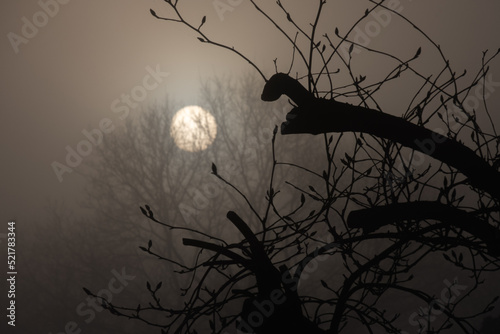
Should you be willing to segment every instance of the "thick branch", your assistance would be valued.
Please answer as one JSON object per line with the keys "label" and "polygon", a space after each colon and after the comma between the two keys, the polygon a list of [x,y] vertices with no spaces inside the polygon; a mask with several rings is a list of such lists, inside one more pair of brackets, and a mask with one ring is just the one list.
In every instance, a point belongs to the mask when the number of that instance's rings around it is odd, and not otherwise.
{"label": "thick branch", "polygon": [[500,230],[472,214],[451,206],[437,202],[429,201],[420,201],[418,202],[397,203],[366,209],[358,210],[350,212],[347,221],[349,227],[356,227],[363,228],[365,232],[371,232],[377,230],[383,226],[409,220],[418,220],[431,219],[440,221],[449,225],[460,228],[485,242],[488,248],[490,254],[495,256],[500,254]]}
{"label": "thick branch", "polygon": [[303,133],[316,134],[332,132],[360,132],[369,134],[396,142],[430,156],[455,168],[466,176],[471,185],[489,193],[500,200],[500,173],[470,149],[464,145],[430,130],[407,121],[401,118],[380,112],[375,110],[336,101],[316,98],[296,80],[285,74],[279,73],[272,76],[265,86],[261,98],[265,101],[273,101],[285,94],[299,106],[286,115],[287,121],[281,124],[281,134],[296,134]]}
{"label": "thick branch", "polygon": [[188,246],[192,246],[204,249],[210,250],[218,254],[221,254],[233,260],[242,265],[246,268],[251,270],[252,268],[250,261],[235,253],[229,250],[222,246],[207,242],[188,238],[183,238],[182,240],[184,245]]}

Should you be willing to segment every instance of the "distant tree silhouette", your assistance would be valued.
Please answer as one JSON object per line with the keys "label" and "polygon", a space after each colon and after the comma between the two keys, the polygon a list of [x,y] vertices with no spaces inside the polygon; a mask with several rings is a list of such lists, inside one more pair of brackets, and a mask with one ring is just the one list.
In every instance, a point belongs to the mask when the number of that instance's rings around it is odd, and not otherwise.
{"label": "distant tree silhouette", "polygon": [[[213,78],[202,83],[200,104],[214,115],[218,123],[217,139],[209,149],[195,153],[183,151],[176,146],[170,134],[171,120],[179,107],[172,101],[168,100],[162,104],[146,107],[135,115],[131,115],[102,145],[98,146],[85,175],[89,182],[84,205],[92,210],[93,215],[75,224],[75,230],[81,230],[94,253],[88,255],[107,254],[108,262],[116,264],[127,258],[129,272],[142,272],[133,283],[143,285],[144,281],[154,282],[162,279],[162,290],[181,292],[184,280],[176,274],[166,281],[162,278],[177,269],[177,261],[169,261],[158,267],[154,261],[148,261],[151,255],[165,259],[191,257],[193,252],[178,247],[179,232],[193,237],[210,233],[218,234],[220,238],[231,238],[234,231],[230,231],[219,221],[230,207],[245,212],[246,203],[228,192],[227,187],[206,173],[207,165],[199,162],[215,161],[222,166],[219,173],[229,180],[240,180],[244,177],[245,184],[239,188],[251,199],[262,203],[255,206],[257,210],[267,203],[261,199],[267,180],[258,176],[267,172],[272,165],[272,156],[268,142],[278,116],[284,115],[283,108],[285,104],[271,105],[254,97],[260,94],[261,84],[253,74],[240,77]],[[138,203],[148,203],[150,207],[163,207],[155,213],[166,221],[175,221],[180,223],[178,227],[170,229],[145,219],[137,207],[130,206],[129,202]],[[151,240],[154,249],[139,250],[136,243],[145,239]],[[249,107],[266,112],[262,118],[246,111]],[[134,287],[139,300],[150,294]],[[71,219],[64,214],[60,219],[69,225]],[[302,147],[298,140],[293,140],[295,149]],[[286,156],[292,155],[283,149],[279,152]],[[173,298],[172,303],[178,302],[180,298]],[[285,175],[276,175],[277,181]],[[99,247],[93,244],[93,240],[98,241]],[[254,136],[263,129],[265,133]],[[88,289],[93,287],[86,282]],[[218,202],[217,209],[212,208]],[[226,126],[226,121],[233,126]],[[65,239],[59,242],[70,242]]]}
{"label": "distant tree silhouette", "polygon": [[[181,264],[179,259],[163,259],[177,264],[181,273],[189,277],[182,308],[170,308],[158,286],[146,285],[152,299],[148,306],[126,307],[100,299],[105,307],[116,315],[145,322],[165,333],[227,333],[237,330],[259,333],[362,333],[404,333],[408,330],[430,333],[479,333],[476,319],[493,310],[498,297],[467,307],[490,273],[497,273],[500,268],[499,227],[500,176],[497,167],[500,156],[500,140],[487,107],[482,114],[464,107],[464,103],[477,85],[483,85],[482,103],[486,106],[484,87],[490,62],[498,55],[484,52],[480,69],[469,83],[454,71],[439,45],[399,12],[381,2],[369,1],[371,5],[343,36],[336,28],[335,39],[326,33],[318,40],[319,19],[324,12],[326,1],[317,1],[318,9],[308,34],[294,19],[294,14],[278,1],[277,6],[287,18],[287,28],[297,32],[294,37],[254,1],[248,1],[273,25],[291,44],[293,55],[288,73],[277,72],[268,79],[254,62],[234,48],[215,41],[202,29],[207,21],[204,16],[199,24],[187,22],[177,1],[165,1],[174,17],[161,16],[151,9],[151,14],[158,19],[180,23],[197,33],[201,42],[218,46],[237,54],[250,63],[264,79],[261,99],[271,102],[285,95],[291,100],[286,120],[281,126],[282,135],[320,134],[325,157],[320,164],[284,162],[277,152],[278,126],[270,139],[272,161],[266,187],[265,205],[257,206],[235,182],[227,180],[218,169],[219,164],[212,164],[212,174],[245,202],[248,209],[230,210],[225,217],[240,232],[236,238],[222,238],[215,232],[200,233],[194,238],[183,238],[183,245],[199,249],[194,265]],[[420,47],[408,60],[358,44],[349,37],[353,29],[371,13],[381,9],[402,19],[437,52],[441,67],[433,77],[414,66],[425,53]],[[403,74],[418,84],[404,110],[395,116],[383,111],[380,101],[394,96],[383,91],[395,80],[402,86]],[[367,55],[382,56],[388,63],[386,73],[368,76],[355,75],[353,47],[361,48]],[[165,221],[150,205],[141,207],[143,215],[162,227],[183,229],[182,225]],[[292,181],[275,179],[278,172],[299,171],[304,177]],[[289,206],[280,209],[277,204],[285,192],[293,194]],[[440,290],[436,292],[437,273],[447,275]],[[165,317],[159,321],[149,321],[148,313],[159,313]],[[334,87],[338,73],[345,73],[343,86]],[[436,279],[430,279],[428,267],[430,260]],[[411,309],[402,309],[402,299]],[[143,251],[151,252],[151,242]],[[341,69],[332,72],[333,63]],[[290,76],[292,69],[301,75]],[[211,281],[214,275],[222,280]]]}

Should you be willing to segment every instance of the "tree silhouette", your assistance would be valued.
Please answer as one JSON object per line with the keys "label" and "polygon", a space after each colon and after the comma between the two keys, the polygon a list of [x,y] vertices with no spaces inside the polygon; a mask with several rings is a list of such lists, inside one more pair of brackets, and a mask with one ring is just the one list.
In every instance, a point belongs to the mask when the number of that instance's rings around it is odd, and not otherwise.
{"label": "tree silhouette", "polygon": [[[155,18],[183,24],[197,33],[201,42],[221,47],[240,56],[251,64],[265,80],[261,97],[265,101],[275,101],[285,94],[291,101],[290,111],[281,127],[282,135],[317,134],[323,138],[324,165],[307,166],[285,161],[277,153],[278,127],[271,138],[272,157],[265,204],[257,207],[239,186],[220,173],[217,164],[212,164],[212,174],[242,198],[247,207],[228,211],[226,218],[239,232],[238,238],[227,241],[213,230],[183,240],[184,245],[198,249],[195,264],[186,265],[169,258],[163,259],[177,264],[190,279],[181,308],[171,308],[164,301],[160,285],[146,285],[152,299],[148,306],[124,307],[101,299],[104,306],[116,315],[145,322],[161,329],[162,333],[231,332],[237,328],[244,332],[269,333],[283,332],[336,333],[353,331],[371,333],[400,333],[411,329],[429,333],[443,333],[449,330],[479,334],[476,319],[492,310],[499,297],[495,297],[468,308],[487,276],[500,270],[499,229],[500,176],[498,170],[500,140],[487,107],[483,114],[465,107],[466,100],[477,86],[483,86],[481,99],[486,107],[485,85],[489,64],[497,55],[484,52],[478,72],[467,83],[465,74],[457,75],[439,46],[415,24],[384,2],[369,1],[371,6],[344,36],[336,29],[334,38],[326,33],[318,40],[319,19],[324,12],[326,1],[318,1],[318,9],[308,34],[294,19],[294,15],[279,0],[276,4],[286,17],[288,28],[297,31],[294,38],[253,0],[249,1],[291,44],[293,56],[288,73],[277,72],[268,79],[255,63],[236,49],[214,41],[202,29],[208,20],[204,16],[199,25],[186,21],[176,1],[165,1],[175,17],[164,17],[151,10]],[[371,13],[382,9],[402,19],[437,52],[442,67],[433,76],[417,68],[418,61],[426,53],[420,48],[406,61],[398,56],[358,44],[350,38],[351,31]],[[384,90],[390,90],[390,84],[406,77],[416,82],[416,87],[406,108],[395,116],[383,111]],[[356,75],[354,47],[387,60],[390,68],[380,76]],[[429,264],[437,273],[440,267],[455,278],[458,271],[467,273],[467,279],[445,278],[440,291],[434,291],[429,275]],[[183,229],[182,225],[166,221],[149,205],[141,208],[143,214],[153,222],[169,228]],[[292,194],[291,207],[280,208],[276,205],[285,191]],[[277,174],[286,175],[289,170],[305,176],[292,181],[274,179]],[[404,300],[419,312],[402,309],[391,300]],[[342,87],[334,87],[335,75],[343,74],[346,81]],[[149,321],[148,313],[162,314],[164,319]],[[293,69],[302,75],[289,76]],[[152,246],[150,242],[145,251],[151,253]]]}
{"label": "tree silhouette", "polygon": [[[219,125],[217,139],[209,149],[193,153],[179,150],[170,134],[171,121],[178,107],[171,101],[147,108],[128,120],[98,147],[86,175],[90,182],[85,204],[94,214],[87,222],[73,223],[86,234],[97,233],[94,237],[88,237],[88,241],[96,239],[99,245],[106,245],[106,251],[96,245],[87,247],[95,250],[95,254],[107,254],[110,263],[117,263],[125,258],[129,259],[128,272],[142,273],[134,283],[163,280],[162,289],[169,291],[180,291],[185,281],[176,275],[166,281],[162,279],[173,271],[178,271],[177,262],[168,259],[190,257],[190,251],[181,249],[179,239],[180,232],[194,237],[214,232],[220,237],[231,238],[233,233],[219,223],[219,217],[225,215],[228,207],[246,210],[245,202],[227,192],[228,187],[218,183],[205,172],[206,166],[199,161],[215,161],[224,167],[218,171],[228,180],[245,180],[241,188],[250,198],[260,202],[255,205],[256,210],[267,202],[259,200],[265,192],[260,189],[268,182],[259,176],[265,173],[272,165],[271,153],[267,142],[278,116],[284,115],[283,106],[269,104],[250,97],[258,95],[261,87],[253,74],[237,79],[231,78],[214,78],[203,83],[201,104],[213,114]],[[149,203],[148,207],[164,207],[154,213],[167,221],[183,221],[179,226],[165,229],[163,225],[151,224],[131,203]],[[258,117],[246,111],[249,107],[266,112],[264,117]],[[151,255],[167,261],[163,266],[157,266]],[[142,246],[144,238],[152,241],[153,248]],[[135,287],[136,294],[142,299],[148,295]],[[223,127],[225,121],[231,123],[232,127]],[[178,303],[181,299],[173,298],[172,304]],[[293,140],[295,149],[302,146]],[[141,239],[141,250],[136,246]],[[292,155],[282,150],[284,156]],[[287,177],[293,177],[294,173],[288,173]],[[263,131],[259,137],[254,134]],[[278,180],[284,176],[275,175]],[[211,208],[218,203],[218,209]],[[285,202],[276,205],[286,206]]]}
{"label": "tree silhouette", "polygon": [[262,95],[263,101],[276,101],[283,93],[298,105],[289,114],[292,118],[281,125],[281,134],[292,134],[305,133],[316,134],[334,132],[361,132],[384,138],[429,155],[455,168],[468,177],[470,183],[475,186],[490,193],[500,199],[500,174],[483,159],[466,146],[432,131],[400,118],[371,109],[340,102],[333,100],[318,99],[291,77],[283,73],[279,73],[271,77],[264,88]]}

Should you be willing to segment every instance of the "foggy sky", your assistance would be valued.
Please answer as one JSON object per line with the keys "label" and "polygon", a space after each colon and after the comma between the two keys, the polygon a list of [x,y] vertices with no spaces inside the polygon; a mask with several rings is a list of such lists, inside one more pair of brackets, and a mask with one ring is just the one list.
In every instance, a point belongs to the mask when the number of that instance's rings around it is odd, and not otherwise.
{"label": "foggy sky", "polygon": [[[3,62],[1,100],[2,108],[1,135],[2,220],[24,217],[22,212],[43,206],[48,196],[58,197],[75,192],[81,184],[77,169],[60,184],[51,167],[51,162],[64,160],[66,145],[75,146],[82,138],[82,130],[94,128],[103,117],[118,122],[110,107],[112,102],[141,82],[147,73],[145,68],[158,66],[170,75],[159,87],[150,93],[144,103],[160,101],[166,94],[186,105],[196,103],[200,79],[215,74],[240,73],[251,69],[247,63],[230,53],[201,43],[183,26],[153,19],[149,13],[151,7],[162,15],[166,8],[161,1],[93,1],[81,2],[73,1],[60,5],[59,12],[49,20],[27,44],[20,44],[17,55],[7,36],[11,32],[22,35],[23,17],[30,19],[42,8],[36,1],[5,1],[1,3],[2,58]],[[498,42],[500,4],[496,1],[471,2],[467,1],[403,1],[399,3],[404,9],[404,14],[415,20],[421,27],[441,44],[457,69],[478,67],[482,50],[497,50]],[[245,1],[231,12],[224,12],[222,22],[211,1],[189,1],[187,8],[195,21],[207,14],[206,28],[216,40],[224,41],[244,52],[270,75],[273,70],[272,59],[279,57],[285,67],[290,59],[289,48],[283,38],[269,32],[270,24],[263,21]],[[327,5],[332,20],[321,24],[342,28],[356,20],[367,5],[354,6],[346,1],[333,1]],[[398,23],[395,19],[372,43],[391,42]],[[311,15],[304,20],[311,20],[315,7],[305,5],[301,13]],[[293,9],[293,3],[313,3],[308,1],[285,1]],[[492,69],[492,73],[499,73],[498,67]],[[408,41],[414,48],[416,41]]]}

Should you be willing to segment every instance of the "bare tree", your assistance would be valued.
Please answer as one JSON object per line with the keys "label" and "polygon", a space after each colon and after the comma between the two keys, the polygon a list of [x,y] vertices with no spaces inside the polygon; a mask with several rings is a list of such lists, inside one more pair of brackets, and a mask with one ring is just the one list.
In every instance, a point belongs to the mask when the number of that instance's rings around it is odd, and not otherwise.
{"label": "bare tree", "polygon": [[[307,162],[294,163],[277,153],[277,126],[270,140],[272,155],[267,181],[264,205],[256,206],[254,193],[238,180],[229,180],[219,168],[225,164],[222,158],[212,165],[212,174],[242,199],[247,209],[237,206],[225,216],[239,234],[239,239],[227,238],[213,230],[183,238],[183,244],[198,249],[195,265],[177,264],[190,279],[182,307],[172,308],[163,302],[161,284],[147,286],[152,302],[134,308],[119,306],[101,298],[102,303],[114,314],[145,322],[166,332],[189,333],[199,331],[221,333],[237,328],[245,332],[268,333],[282,332],[337,333],[344,331],[397,333],[412,328],[429,333],[443,333],[451,329],[466,333],[479,333],[475,319],[491,311],[498,297],[481,300],[479,307],[474,299],[489,273],[499,271],[499,179],[500,140],[489,112],[485,94],[489,65],[498,53],[483,52],[480,68],[468,82],[465,73],[457,75],[441,48],[414,23],[384,2],[369,1],[372,5],[346,33],[326,32],[319,38],[318,23],[327,2],[320,0],[309,33],[294,20],[294,13],[278,1],[277,5],[287,19],[291,34],[255,2],[250,0],[253,7],[274,25],[290,43],[294,57],[287,73],[277,73],[267,78],[259,67],[235,48],[217,42],[204,32],[205,17],[197,24],[186,21],[178,1],[165,1],[173,16],[161,16],[152,10],[152,15],[158,19],[180,23],[197,33],[201,42],[224,48],[248,61],[266,81],[260,98],[272,102],[285,94],[293,103],[280,132],[290,138],[301,132],[322,136],[323,165],[306,166]],[[358,44],[349,36],[354,28],[373,12],[382,9],[399,18],[426,41],[426,48],[415,47],[415,52],[406,58]],[[382,107],[393,82],[403,83],[405,77],[415,87],[405,109],[390,113]],[[387,72],[369,75],[356,74],[354,47],[387,60]],[[426,281],[429,265],[446,268],[448,273],[467,272],[464,281],[445,279],[438,292]],[[162,205],[142,207],[143,214],[157,225],[193,232],[165,216]],[[437,51],[441,67],[434,75],[418,68],[419,62],[429,48]],[[393,299],[405,299],[411,305],[423,305],[419,312],[408,311],[401,317],[401,305],[394,306]],[[468,109],[466,103],[478,90],[484,111]],[[247,96],[243,92],[235,96],[214,96],[213,105]],[[277,207],[286,186],[292,206]],[[274,178],[290,172],[300,172],[303,177],[290,180]],[[234,141],[226,143],[229,154],[237,154],[239,146]],[[340,87],[334,87],[339,71],[346,81]],[[151,312],[165,317],[157,321],[148,320]],[[153,255],[151,242],[144,250]],[[222,131],[233,131],[232,123]],[[290,76],[292,69],[301,74]],[[164,256],[165,261],[178,261]]]}
{"label": "bare tree", "polygon": [[[260,100],[254,93],[261,89],[253,74],[237,79],[233,78],[214,78],[202,84],[202,106],[214,116],[218,125],[215,140],[209,148],[194,152],[184,151],[175,145],[172,120],[179,107],[168,101],[161,105],[151,106],[131,117],[99,146],[85,175],[89,181],[85,205],[93,214],[84,225],[86,230],[95,228],[103,245],[111,252],[109,259],[117,257],[130,259],[129,270],[143,273],[141,280],[151,282],[162,280],[173,272],[186,270],[176,259],[186,259],[196,256],[193,251],[183,249],[178,241],[181,235],[206,236],[211,233],[227,238],[233,238],[235,234],[220,223],[220,218],[230,208],[248,209],[246,201],[233,195],[230,184],[221,184],[216,177],[210,175],[210,165],[213,161],[222,166],[219,171],[228,181],[244,182],[241,188],[255,203],[255,209],[268,204],[261,199],[266,192],[262,189],[268,180],[262,177],[272,165],[272,153],[269,144],[273,129],[285,112],[285,104],[271,105]],[[138,205],[147,203],[145,209],[163,207],[154,212],[166,222],[183,222],[180,226],[160,225],[153,223],[142,215]],[[162,284],[165,290],[183,292],[185,280],[180,277],[173,276]],[[180,297],[173,294],[172,304],[181,303]],[[164,266],[158,266],[156,262],[157,258],[167,260]],[[201,128],[206,127],[204,120],[196,118]],[[292,152],[282,151],[283,156],[293,156]],[[285,206],[290,205],[285,198],[280,205]],[[276,178],[283,179],[286,175],[277,173]],[[301,146],[296,139],[296,148]],[[256,114],[264,111],[264,116]]]}

